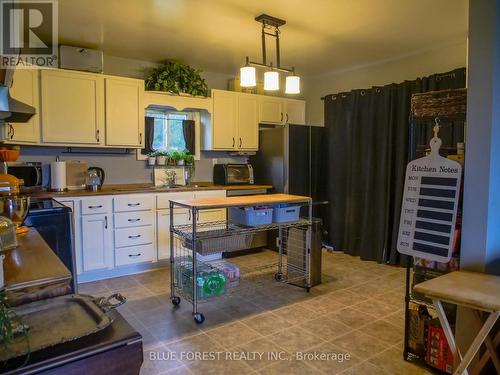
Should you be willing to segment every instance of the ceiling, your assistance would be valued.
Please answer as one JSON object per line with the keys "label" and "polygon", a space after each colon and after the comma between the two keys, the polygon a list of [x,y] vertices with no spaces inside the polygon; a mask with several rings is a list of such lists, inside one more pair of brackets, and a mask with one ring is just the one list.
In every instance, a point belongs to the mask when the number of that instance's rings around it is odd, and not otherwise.
{"label": "ceiling", "polygon": [[[168,58],[179,59],[203,70],[224,73],[235,73],[244,62],[246,54],[254,61],[261,61],[260,24],[253,20],[255,16],[264,13],[286,20],[287,24],[281,27],[281,65],[285,67],[296,66],[298,74],[316,74],[403,56],[422,50],[431,49],[465,40],[467,33],[467,0],[226,0],[59,0],[59,43],[102,49],[105,54],[156,62]],[[268,56],[274,57],[273,41],[269,40]]]}

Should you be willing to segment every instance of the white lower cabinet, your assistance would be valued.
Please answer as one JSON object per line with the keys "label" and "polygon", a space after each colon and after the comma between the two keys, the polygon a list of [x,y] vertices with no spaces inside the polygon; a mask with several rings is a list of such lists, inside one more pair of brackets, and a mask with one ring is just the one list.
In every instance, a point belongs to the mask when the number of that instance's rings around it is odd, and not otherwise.
{"label": "white lower cabinet", "polygon": [[[168,209],[157,210],[157,254],[158,260],[170,259],[170,210]],[[174,221],[175,225],[180,225],[189,223],[189,213],[184,210],[174,210]]]}
{"label": "white lower cabinet", "polygon": [[109,268],[113,268],[113,258],[112,254],[113,250],[112,233],[110,219],[110,215],[104,214],[95,214],[93,215],[86,215],[82,216],[82,224],[81,228],[82,232],[82,250],[83,272],[87,272],[92,271]]}
{"label": "white lower cabinet", "polygon": [[115,249],[115,263],[117,267],[122,266],[135,264],[137,263],[150,262],[154,260],[154,246],[151,242],[150,244],[118,248]]}
{"label": "white lower cabinet", "polygon": [[[183,192],[173,193],[150,193],[108,196],[77,197],[58,201],[73,208],[74,216],[77,272],[81,280],[95,280],[138,272],[148,268],[148,263],[170,259],[170,213],[169,200],[227,196],[224,190],[210,191]],[[201,210],[197,218],[198,223],[203,223],[226,220],[226,209]],[[191,213],[185,209],[178,208],[174,210],[175,225],[191,223]]]}
{"label": "white lower cabinet", "polygon": [[122,247],[131,246],[154,243],[154,228],[151,224],[150,226],[115,229],[115,247]]}

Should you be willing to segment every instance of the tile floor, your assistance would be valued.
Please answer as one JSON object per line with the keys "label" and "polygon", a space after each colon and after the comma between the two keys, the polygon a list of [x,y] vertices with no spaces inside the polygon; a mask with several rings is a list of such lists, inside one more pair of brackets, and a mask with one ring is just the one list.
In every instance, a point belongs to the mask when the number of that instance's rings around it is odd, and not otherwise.
{"label": "tile floor", "polygon": [[[273,282],[271,273],[267,283],[250,284],[242,279],[241,291],[199,305],[207,320],[201,325],[195,324],[190,313],[191,306],[184,301],[174,310],[169,298],[170,270],[161,270],[80,285],[80,292],[96,295],[107,295],[119,291],[129,299],[119,310],[144,337],[144,361],[141,374],[351,374],[428,374],[425,370],[402,360],[402,347],[404,316],[404,269],[360,260],[348,255],[323,252],[323,284],[312,289],[310,293],[296,287]],[[267,251],[230,260],[242,267],[250,267],[268,262],[275,254]],[[206,357],[200,360],[191,357],[204,353]],[[249,353],[247,358],[235,358],[242,353]],[[318,357],[323,352],[324,358]]]}

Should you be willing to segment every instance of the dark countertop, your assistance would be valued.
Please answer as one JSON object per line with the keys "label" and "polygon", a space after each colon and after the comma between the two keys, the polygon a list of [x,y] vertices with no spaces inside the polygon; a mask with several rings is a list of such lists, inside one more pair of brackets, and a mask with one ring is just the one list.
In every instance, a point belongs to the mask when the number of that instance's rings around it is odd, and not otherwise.
{"label": "dark countertop", "polygon": [[71,273],[34,228],[30,228],[29,232],[17,237],[19,246],[12,250],[5,252],[4,268],[5,276],[5,288],[10,305],[15,305],[27,302],[41,298],[54,295],[65,294],[69,285],[72,276]]}
{"label": "dark countertop", "polygon": [[105,185],[99,190],[95,192],[84,190],[61,192],[52,192],[48,191],[31,193],[30,196],[34,198],[49,198],[72,197],[86,196],[107,195],[129,194],[140,193],[162,193],[169,192],[173,193],[178,192],[201,191],[212,190],[237,190],[260,189],[271,189],[272,185],[216,185],[209,183],[202,183],[198,182],[193,184],[198,186],[179,186],[174,188],[156,187],[151,184],[127,184]]}

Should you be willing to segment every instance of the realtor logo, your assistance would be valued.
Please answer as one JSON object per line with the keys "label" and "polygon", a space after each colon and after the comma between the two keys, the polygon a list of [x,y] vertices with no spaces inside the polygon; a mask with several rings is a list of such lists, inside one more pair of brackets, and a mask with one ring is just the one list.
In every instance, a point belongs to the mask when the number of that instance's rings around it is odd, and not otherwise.
{"label": "realtor logo", "polygon": [[57,17],[57,13],[58,7],[57,0],[0,0],[1,5],[0,10],[1,29],[2,33],[0,51],[2,58],[1,65],[8,66],[27,67],[32,65],[57,67],[58,38]]}

